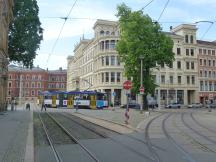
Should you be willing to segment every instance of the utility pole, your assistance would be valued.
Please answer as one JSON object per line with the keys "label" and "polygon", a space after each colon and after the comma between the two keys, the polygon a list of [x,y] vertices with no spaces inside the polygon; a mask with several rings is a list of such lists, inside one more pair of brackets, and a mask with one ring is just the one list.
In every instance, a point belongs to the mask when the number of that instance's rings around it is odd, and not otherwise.
{"label": "utility pole", "polygon": [[[140,88],[143,88],[143,62],[144,56],[141,55],[139,58],[141,59],[141,69],[140,76],[141,74],[140,84]],[[141,102],[140,109],[140,113],[143,113],[143,94],[140,93],[141,97]]]}

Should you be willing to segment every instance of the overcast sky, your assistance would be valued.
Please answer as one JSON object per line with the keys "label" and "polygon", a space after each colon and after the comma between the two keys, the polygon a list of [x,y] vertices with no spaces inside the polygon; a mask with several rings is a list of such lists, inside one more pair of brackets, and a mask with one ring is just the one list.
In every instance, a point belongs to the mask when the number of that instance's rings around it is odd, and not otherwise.
{"label": "overcast sky", "polygon": [[[73,9],[69,17],[74,18],[90,18],[88,19],[68,19],[65,24],[59,39],[54,47],[64,21],[61,17],[66,17],[68,14],[75,1],[76,0],[37,0],[40,12],[39,15],[44,31],[44,39],[41,43],[40,49],[37,52],[38,54],[34,62],[35,67],[38,65],[42,68],[57,69],[60,67],[67,68],[67,58],[69,55],[73,55],[74,45],[79,42],[80,38],[84,34],[86,39],[87,38],[91,39],[93,36],[93,32],[92,28],[97,18],[98,19],[117,20],[116,15],[116,6],[123,2],[134,10],[139,10],[151,1],[153,2],[145,8],[144,13],[149,15],[154,20],[158,20],[159,16],[168,0],[128,0],[124,1],[118,0],[78,0]],[[164,31],[169,31],[169,25],[174,27],[182,23],[192,23],[203,20],[212,21],[216,21],[216,4],[216,0],[170,0],[166,8],[159,21]],[[202,39],[211,41],[216,40],[216,22],[211,27],[207,33],[206,32],[211,24],[209,23],[198,23],[197,26],[198,29],[197,34],[198,39]]]}

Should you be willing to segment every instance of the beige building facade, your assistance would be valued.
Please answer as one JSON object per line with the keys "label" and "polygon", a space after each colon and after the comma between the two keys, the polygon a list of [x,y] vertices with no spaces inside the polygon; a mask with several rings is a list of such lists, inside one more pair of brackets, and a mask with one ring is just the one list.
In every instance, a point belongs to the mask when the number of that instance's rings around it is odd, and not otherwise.
{"label": "beige building facade", "polygon": [[6,107],[6,103],[7,85],[7,74],[8,68],[7,70],[8,62],[8,30],[9,24],[11,20],[12,16],[12,11],[13,1],[11,0],[0,0],[0,111],[4,111]]}
{"label": "beige building facade", "polygon": [[[126,101],[125,91],[123,89],[123,83],[126,79],[124,76],[124,63],[120,63],[117,52],[115,49],[115,45],[119,38],[118,22],[101,20],[97,20],[93,28],[95,33],[94,39],[89,40],[85,39],[81,39],[79,44],[75,46],[74,55],[68,57],[68,74],[67,90],[95,90],[109,93],[111,102],[118,101],[123,105]],[[155,92],[155,96],[158,102],[162,105],[166,105],[170,103],[177,102],[187,105],[195,102],[199,102],[199,94],[201,87],[199,72],[200,67],[199,66],[199,48],[210,48],[205,44],[201,44],[199,40],[196,39],[196,33],[197,29],[195,25],[183,24],[170,29],[170,32],[164,32],[171,37],[174,43],[173,51],[175,54],[175,60],[171,67],[164,65],[160,66],[159,69],[152,69],[152,74],[155,78],[155,82],[158,86]],[[209,85],[212,82],[208,82],[208,87]],[[215,89],[216,87],[216,81],[215,83]]]}

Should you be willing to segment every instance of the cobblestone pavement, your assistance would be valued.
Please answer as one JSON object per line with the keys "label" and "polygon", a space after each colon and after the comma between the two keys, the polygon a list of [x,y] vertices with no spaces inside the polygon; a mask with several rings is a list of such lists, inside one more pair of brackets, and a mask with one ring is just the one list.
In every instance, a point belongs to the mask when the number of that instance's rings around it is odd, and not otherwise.
{"label": "cobblestone pavement", "polygon": [[0,117],[0,161],[3,162],[23,162],[25,157],[26,144],[28,132],[28,128],[30,120],[30,112],[28,111],[23,111],[23,108],[18,106],[16,110],[17,111],[10,111],[10,106],[8,111],[1,114]]}

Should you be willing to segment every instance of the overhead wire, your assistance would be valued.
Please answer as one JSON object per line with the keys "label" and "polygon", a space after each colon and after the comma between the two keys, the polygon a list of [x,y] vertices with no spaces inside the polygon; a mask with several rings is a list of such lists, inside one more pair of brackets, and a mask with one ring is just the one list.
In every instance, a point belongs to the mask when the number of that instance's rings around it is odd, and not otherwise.
{"label": "overhead wire", "polygon": [[167,0],[167,1],[158,19],[157,21],[158,23],[161,18],[164,12],[168,5],[170,0]]}
{"label": "overhead wire", "polygon": [[144,7],[143,6],[141,10],[143,10],[153,2],[155,0],[153,0],[149,1]]}
{"label": "overhead wire", "polygon": [[73,9],[76,4],[76,2],[79,0],[75,0],[75,1],[72,6],[69,12],[66,17],[60,17],[65,20],[64,21],[64,22],[61,28],[57,38],[56,41],[55,41],[51,51],[51,53],[49,53],[47,60],[47,65],[48,67],[48,63],[51,56],[54,51],[55,48],[60,37],[62,32],[67,20],[68,20],[68,18],[70,15]]}

